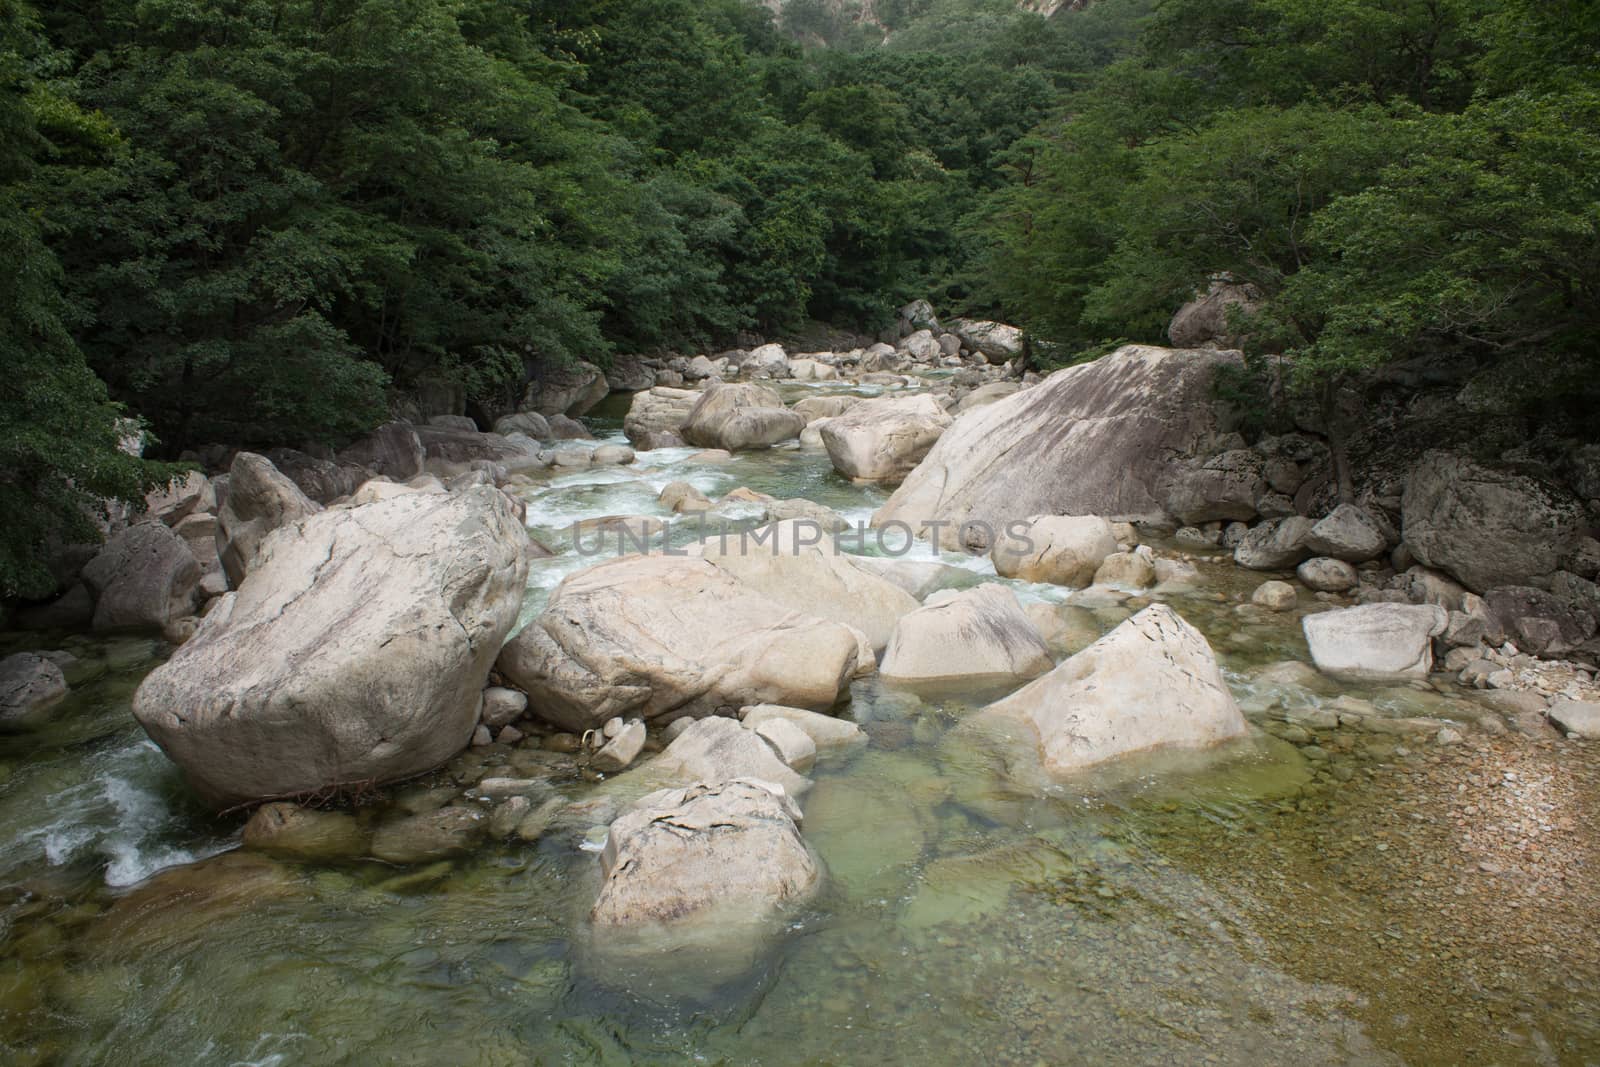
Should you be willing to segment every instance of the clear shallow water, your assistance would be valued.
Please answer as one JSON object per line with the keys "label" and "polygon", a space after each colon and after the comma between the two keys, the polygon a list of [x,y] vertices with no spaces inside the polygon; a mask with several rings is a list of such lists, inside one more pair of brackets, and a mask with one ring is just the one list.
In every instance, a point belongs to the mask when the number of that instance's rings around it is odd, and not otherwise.
{"label": "clear shallow water", "polygon": [[[915,695],[863,679],[843,713],[863,722],[871,744],[821,761],[805,805],[805,833],[829,869],[824,894],[765,941],[735,953],[665,952],[645,943],[593,944],[583,921],[599,880],[595,857],[581,846],[612,807],[647,786],[639,769],[596,785],[550,754],[499,748],[469,754],[423,783],[392,790],[357,811],[368,824],[427,788],[491,773],[549,773],[559,794],[588,803],[534,844],[488,845],[464,860],[402,869],[371,862],[301,866],[235,850],[239,820],[214,820],[191,803],[180,778],[130,721],[131,689],[163,652],[157,642],[76,640],[81,673],[72,705],[47,732],[0,739],[0,1062],[84,1064],[971,1063],[1588,1063],[1600,1055],[1590,903],[1595,855],[1582,821],[1548,838],[1521,881],[1511,819],[1586,814],[1598,796],[1589,751],[1510,736],[1443,752],[1404,738],[1320,735],[1314,752],[1263,733],[1218,757],[1145,760],[1067,784],[1024,788],[1003,774],[1008,751],[966,724],[984,694]],[[582,561],[561,536],[574,520],[617,513],[668,516],[654,500],[663,485],[681,478],[715,498],[740,485],[781,497],[808,496],[852,516],[870,514],[885,494],[836,479],[822,454],[789,449],[705,464],[688,449],[643,454],[637,469],[561,474],[527,489],[530,528],[561,555],[533,566],[528,614]],[[1220,567],[1175,607],[1208,634],[1246,708],[1327,706],[1341,691],[1256,682],[1261,664],[1306,656],[1295,619],[1262,615],[1236,603],[1258,580]],[[1465,697],[1406,689],[1355,692],[1396,713],[1469,718],[1483,710]],[[1082,600],[1085,623],[1102,633],[1138,606],[1017,584],[1024,600]],[[1530,787],[1495,791],[1507,766]],[[1470,832],[1443,817],[1473,806]],[[1506,913],[1530,888],[1539,907]],[[983,560],[947,560],[992,578]],[[1565,881],[1537,881],[1561,863]]]}

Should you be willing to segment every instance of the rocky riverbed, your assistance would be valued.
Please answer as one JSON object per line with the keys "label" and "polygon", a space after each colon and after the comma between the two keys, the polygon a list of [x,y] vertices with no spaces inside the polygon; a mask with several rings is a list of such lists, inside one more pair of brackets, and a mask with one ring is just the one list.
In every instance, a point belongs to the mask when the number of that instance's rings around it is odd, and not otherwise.
{"label": "rocky riverbed", "polygon": [[[800,613],[839,669],[831,732],[784,708],[689,725],[636,695],[639,672],[684,686],[698,647],[673,646],[673,666],[582,662],[604,686],[550,668],[560,626],[514,667],[503,655],[465,750],[426,774],[240,813],[214,814],[130,717],[134,690],[173,649],[154,637],[76,635],[52,642],[69,693],[37,727],[0,736],[0,1047],[8,1062],[493,1063],[554,1062],[1038,1062],[1583,1063],[1600,1054],[1592,811],[1600,778],[1594,744],[1555,728],[1551,701],[1592,695],[1593,673],[1583,662],[1534,659],[1497,632],[1440,672],[1416,659],[1447,631],[1495,617],[1442,585],[1408,596],[1426,576],[1366,561],[1359,587],[1318,591],[1293,573],[1311,550],[1269,526],[1252,549],[1284,553],[1271,570],[1238,566],[1225,520],[1197,509],[1184,529],[1111,523],[1051,534],[1049,550],[1021,560],[967,543],[913,553],[909,572],[823,557],[806,564],[808,581],[843,583],[824,597],[767,568],[738,570],[740,585]],[[929,449],[947,425],[924,401],[950,385],[948,368],[872,382],[828,380],[769,382],[701,410],[702,441],[650,441],[621,400],[588,411],[587,463],[538,462],[502,479],[534,542],[514,625],[527,635],[552,603],[581,605],[568,579],[601,561],[576,549],[573,524],[615,532],[625,520],[687,548],[711,517],[738,531],[800,514],[849,523],[946,502],[863,475]],[[1217,693],[1201,706],[1219,747],[1139,753],[1064,776],[1038,772],[990,717],[1007,693],[1048,729],[1053,666],[1114,631],[1188,643],[1195,677],[1215,650]],[[760,847],[784,877],[716,921],[753,924],[754,935],[689,942],[608,928],[668,899],[606,882],[656,848],[629,808],[662,785],[645,808],[686,826],[718,822],[719,803],[738,803],[745,848],[698,861],[734,864]],[[884,416],[756,450],[719,450],[789,428],[773,403],[814,423],[885,396]],[[789,784],[777,800],[743,786],[689,793],[668,767],[754,767]],[[1309,645],[1302,619],[1357,605],[1448,598],[1340,631],[1326,648]],[[1338,656],[1377,631],[1395,662],[1381,677],[1340,676]],[[616,611],[645,633],[647,588],[624,584]],[[33,633],[4,635],[0,653],[45,647]],[[910,596],[860,581],[859,573],[895,574]],[[502,516],[490,489],[459,485],[440,501],[482,496]],[[1318,551],[1362,553],[1324,527]],[[1078,663],[1123,663],[1116,642]],[[525,714],[560,698],[566,722]],[[285,563],[240,552],[245,568]],[[722,569],[690,556],[685,574]]]}

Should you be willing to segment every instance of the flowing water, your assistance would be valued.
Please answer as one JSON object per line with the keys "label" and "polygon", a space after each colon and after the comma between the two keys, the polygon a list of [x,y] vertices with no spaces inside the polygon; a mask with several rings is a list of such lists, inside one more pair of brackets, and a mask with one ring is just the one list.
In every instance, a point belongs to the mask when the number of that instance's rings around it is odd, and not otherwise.
{"label": "flowing water", "polygon": [[[485,846],[466,859],[404,869],[367,861],[299,866],[237,849],[240,818],[213,818],[191,802],[179,775],[132,722],[127,706],[138,681],[164,653],[159,641],[67,639],[75,695],[49,728],[0,740],[0,1061],[19,1064],[705,1064],[1600,1063],[1594,836],[1588,818],[1600,793],[1592,750],[1504,725],[1468,694],[1409,688],[1353,692],[1256,679],[1263,664],[1307,657],[1295,616],[1267,616],[1240,604],[1259,578],[1208,565],[1201,587],[1170,602],[1210,638],[1244,706],[1267,730],[1219,755],[1138,760],[1070,783],[1022,787],[1002,773],[1005,757],[963,724],[984,693],[911,694],[864,678],[841,713],[863,723],[871,743],[819,762],[803,828],[829,871],[824,895],[765,939],[731,954],[591,941],[583,918],[597,888],[596,830],[645,778],[638,769],[597,784],[567,758],[528,745],[473,750],[426,780],[362,799],[363,822],[489,773],[543,773],[574,806],[537,842]],[[590,562],[572,549],[571,523],[599,515],[663,514],[655,497],[669,481],[687,480],[715,499],[735,487],[824,502],[852,520],[867,518],[885,494],[837,479],[823,454],[788,448],[711,463],[689,448],[643,453],[634,467],[556,474],[524,489],[531,531],[559,554],[532,566],[526,618],[565,575]],[[1323,707],[1344,694],[1458,727],[1468,741],[1441,748],[1428,737],[1302,730],[1279,721],[1286,710]],[[1143,601],[1012,583],[1022,599],[1064,601],[1088,639],[1124,619]],[[975,580],[994,577],[985,560],[949,557]],[[38,635],[11,635],[0,648],[41,647]],[[615,408],[590,421],[617,437]]]}

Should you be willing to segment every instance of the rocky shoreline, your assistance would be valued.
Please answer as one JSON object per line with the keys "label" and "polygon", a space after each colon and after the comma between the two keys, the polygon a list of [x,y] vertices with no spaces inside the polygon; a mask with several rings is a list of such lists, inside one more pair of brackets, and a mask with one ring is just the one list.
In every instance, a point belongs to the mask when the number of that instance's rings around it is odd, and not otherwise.
{"label": "rocky shoreline", "polygon": [[[229,455],[226,470],[188,476],[64,576],[60,598],[15,613],[22,626],[159,634],[177,650],[139,686],[133,713],[211,808],[248,811],[244,847],[305,862],[368,858],[401,867],[445,863],[489,841],[536,842],[553,828],[580,829],[602,857],[593,925],[717,929],[770,923],[814,898],[828,879],[803,831],[811,768],[841,746],[897,744],[895,725],[835,717],[861,678],[913,692],[993,692],[966,724],[1001,740],[1010,777],[1025,790],[1144,753],[1215,749],[1270,734],[1298,749],[1313,781],[1338,781],[1336,753],[1372,743],[1453,747],[1476,735],[1600,737],[1597,682],[1600,550],[1582,502],[1554,484],[1434,449],[1420,456],[1395,493],[1330,502],[1331,454],[1317,435],[1295,430],[1245,441],[1213,389],[1237,352],[1131,347],[1043,378],[1022,371],[1020,333],[991,322],[938,327],[929,309],[909,307],[899,345],[791,356],[780,347],[573,372],[544,382],[487,434],[462,416],[390,423],[331,458],[284,450]],[[701,462],[780,447],[824,454],[838,477],[887,492],[873,529],[903,528],[926,548],[986,556],[995,576],[1060,591],[1037,602],[943,562],[847,551],[845,518],[817,502],[736,489],[715,500],[686,482],[663,488],[659,515],[595,516],[587,530],[655,546],[571,571],[532,618],[521,618],[530,564],[553,551],[528,534],[526,491],[553,478],[630,469],[652,449],[697,449]],[[1244,646],[1257,629],[1300,620],[1306,655],[1225,680],[1210,642],[1183,618],[1197,603],[1236,617]],[[66,694],[72,654],[45,649],[0,660],[0,722],[17,731],[45,722]],[[635,386],[623,428],[632,447],[593,441],[577,421],[617,384]],[[376,791],[394,798],[381,820],[329,801]],[[681,543],[689,519],[741,535]],[[555,782],[617,783],[576,801]],[[1372,700],[1348,690],[1376,684],[1414,695]],[[791,405],[779,389],[825,384]]]}

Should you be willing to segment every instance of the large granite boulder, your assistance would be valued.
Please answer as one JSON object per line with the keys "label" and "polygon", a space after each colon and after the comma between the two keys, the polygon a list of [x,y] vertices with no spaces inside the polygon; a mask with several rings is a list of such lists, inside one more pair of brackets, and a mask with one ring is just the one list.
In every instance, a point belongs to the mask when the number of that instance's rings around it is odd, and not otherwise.
{"label": "large granite boulder", "polygon": [[220,599],[192,638],[146,678],[135,695],[133,713],[207,801],[220,808],[273,798],[400,779],[434,767],[465,747],[477,723],[479,698],[492,664],[518,613],[526,579],[526,534],[505,494],[481,485],[456,494],[410,493],[368,505],[320,512],[279,528],[261,544],[255,565],[239,590]]}
{"label": "large granite boulder", "polygon": [[708,560],[664,555],[635,555],[608,561],[570,575],[552,592],[547,609],[507,644],[498,661],[499,672],[530,696],[529,713],[576,732],[599,726],[614,716],[653,718],[711,714],[767,702],[824,710],[838,701],[861,662],[863,638],[854,628],[793,611],[752,590]]}
{"label": "large granite boulder", "polygon": [[81,578],[94,595],[95,605],[92,627],[99,631],[139,629],[159,631],[173,621],[195,613],[202,570],[186,541],[161,521],[149,520],[129,526],[112,537],[83,569]]}
{"label": "large granite boulder", "polygon": [[709,387],[695,403],[682,424],[681,435],[688,443],[704,448],[721,448],[731,452],[764,448],[797,437],[807,424],[804,416],[788,410],[779,395],[772,388],[756,383],[718,383]]}
{"label": "large granite boulder", "polygon": [[904,616],[896,626],[879,671],[890,681],[913,682],[938,682],[956,679],[990,682],[1024,682],[1050,670],[1055,665],[1045,641],[1010,589],[997,583],[987,583],[963,592],[936,594],[931,603]]}
{"label": "large granite boulder", "polygon": [[585,361],[546,364],[540,367],[537,376],[527,385],[520,409],[550,416],[560,414],[574,419],[586,413],[608,395],[609,389],[604,373],[596,366]]}
{"label": "large granite boulder", "polygon": [[1017,327],[991,321],[973,320],[957,320],[954,324],[955,332],[965,346],[971,350],[982,354],[991,364],[1000,365],[1021,356],[1023,349],[1023,331]]}
{"label": "large granite boulder", "polygon": [[788,376],[788,357],[784,348],[776,342],[759,346],[749,352],[740,365],[740,372],[747,377],[774,378],[784,378]]}
{"label": "large granite boulder", "polygon": [[680,434],[683,425],[702,393],[694,390],[658,386],[634,394],[623,427],[624,433],[635,448],[645,450],[654,448],[679,446],[685,443]]}
{"label": "large granite boulder", "polygon": [[1232,449],[1211,458],[1195,468],[1180,468],[1175,470],[1164,489],[1167,509],[1183,525],[1196,525],[1212,521],[1249,521],[1257,515],[1257,502],[1267,489],[1264,458],[1254,451],[1249,449]]}
{"label": "large granite boulder", "polygon": [[751,778],[777,784],[792,796],[801,796],[810,788],[811,782],[787,764],[773,746],[756,729],[761,720],[745,724],[728,717],[719,715],[693,721],[677,735],[650,767],[652,774],[665,776],[666,780],[687,784],[695,781]]}
{"label": "large granite boulder", "polygon": [[942,358],[942,349],[930,330],[919,330],[904,338],[899,345],[899,349],[907,354],[916,362],[925,364],[936,363]]}
{"label": "large granite boulder", "polygon": [[237,588],[255,564],[262,543],[272,531],[317,512],[320,508],[266,458],[251,452],[240,452],[235,457],[229,471],[227,496],[217,516],[216,539],[218,557],[231,585]]}
{"label": "large granite boulder", "polygon": [[145,517],[173,526],[193,512],[214,512],[217,503],[215,491],[204,474],[198,471],[188,471],[170,483],[147,494],[145,498]]}
{"label": "large granite boulder", "polygon": [[1156,604],[1143,610],[1042,677],[985,709],[985,714],[1020,723],[1033,733],[1044,768],[1052,773],[1072,772],[1137,752],[1160,748],[1204,748],[1244,735],[1248,728],[1204,637],[1166,605]]}
{"label": "large granite boulder", "polygon": [[1110,521],[1097,516],[1051,516],[1038,516],[998,533],[991,551],[991,559],[999,576],[1079,588],[1090,585],[1103,562],[1119,549]]}
{"label": "large granite boulder", "polygon": [[1528,584],[1557,570],[1563,558],[1586,531],[1583,507],[1573,496],[1551,484],[1523,474],[1488,469],[1456,454],[1437,450],[1426,453],[1407,477],[1402,504],[1404,544],[1418,561],[1450,573],[1472,591],[1482,593],[1495,586]]}
{"label": "large granite boulder", "polygon": [[1379,603],[1309,615],[1301,621],[1313,661],[1320,671],[1336,678],[1361,681],[1400,681],[1425,679],[1432,666],[1432,638],[1444,633],[1448,623],[1448,611],[1436,605]]}
{"label": "large granite boulder", "polygon": [[1207,292],[1182,306],[1168,325],[1168,336],[1174,345],[1183,348],[1195,348],[1210,344],[1228,348],[1238,348],[1243,340],[1229,323],[1230,313],[1235,308],[1247,313],[1259,308],[1261,293],[1253,286],[1218,278],[1211,283]]}
{"label": "large granite boulder", "polygon": [[919,394],[908,397],[881,397],[864,401],[829,419],[819,433],[835,470],[854,481],[897,484],[922,461],[953,420],[932,395]]}
{"label": "large granite boulder", "polygon": [[435,472],[454,473],[480,462],[497,464],[512,472],[536,466],[539,448],[536,441],[526,435],[505,435],[452,426],[429,425],[415,428],[423,445],[428,469]]}
{"label": "large granite boulder", "polygon": [[1587,641],[1596,631],[1597,618],[1588,605],[1538,588],[1525,586],[1504,586],[1489,590],[1483,597],[1487,607],[1519,649],[1539,655],[1555,655],[1570,651]]}
{"label": "large granite boulder", "polygon": [[1234,560],[1241,567],[1256,570],[1279,570],[1293,568],[1313,554],[1306,541],[1314,525],[1303,516],[1289,516],[1260,523],[1246,533],[1234,550]]}
{"label": "large granite boulder", "polygon": [[917,299],[900,308],[897,314],[899,333],[903,336],[922,330],[936,333],[940,332],[940,324],[931,303],[924,299]]}
{"label": "large granite boulder", "polygon": [[780,790],[758,780],[730,780],[659,791],[645,797],[612,824],[600,859],[603,882],[590,916],[597,928],[761,923],[813,897],[822,883],[821,865],[799,833],[800,809]]}
{"label": "large granite boulder", "polygon": [[1304,546],[1314,554],[1354,564],[1374,559],[1388,550],[1389,542],[1382,528],[1369,512],[1353,504],[1342,503],[1312,526],[1304,541]]}
{"label": "large granite boulder", "polygon": [[794,404],[792,410],[801,415],[807,420],[808,425],[818,420],[837,417],[858,404],[863,403],[863,398],[848,394],[805,397]]}
{"label": "large granite boulder", "polygon": [[612,392],[639,392],[653,387],[656,380],[656,370],[642,357],[630,354],[617,354],[612,357],[609,365],[605,372],[605,381]]}
{"label": "large granite boulder", "polygon": [[324,505],[351,494],[370,476],[366,470],[353,464],[320,459],[291,448],[275,448],[264,454],[274,467],[293,482],[313,502]]}
{"label": "large granite boulder", "polygon": [[931,519],[947,523],[939,533],[941,547],[988,549],[993,542],[979,543],[983,528],[962,525],[978,519],[992,532],[1033,515],[1099,515],[1115,518],[1162,518],[1167,512],[1165,493],[1176,473],[1215,454],[1220,425],[1213,383],[1218,366],[1239,364],[1239,354],[1126,346],[1100,360],[1060,370],[1033,387],[960,416],[877,514],[874,523],[905,522],[920,534]]}
{"label": "large granite boulder", "polygon": [[545,416],[536,412],[515,412],[496,419],[493,428],[495,433],[505,435],[519,434],[536,441],[550,440],[552,436],[551,425]]}
{"label": "large granite boulder", "polygon": [[375,475],[382,475],[398,481],[408,480],[421,473],[425,459],[424,448],[412,424],[397,421],[384,424],[373,431],[365,438],[353,444],[338,454],[338,462],[363,468]]}
{"label": "large granite boulder", "polygon": [[743,534],[725,534],[702,543],[698,548],[703,557],[737,579],[742,585],[787,610],[855,627],[865,634],[874,651],[884,648],[901,617],[918,609],[918,601],[897,584],[854,565],[852,558],[842,553],[832,531],[812,519],[782,520]]}

